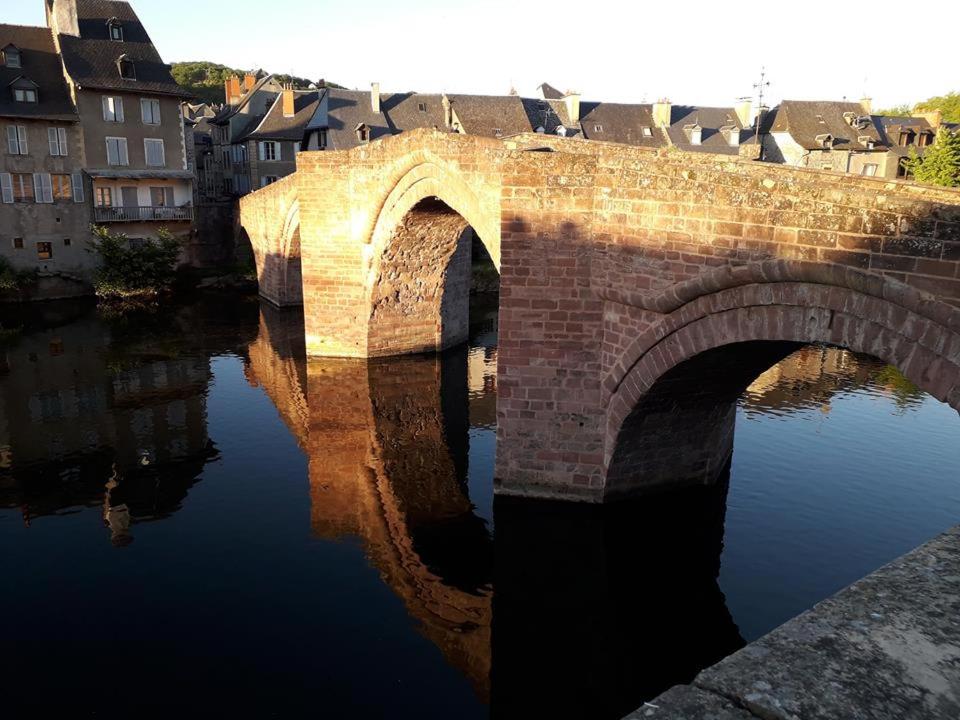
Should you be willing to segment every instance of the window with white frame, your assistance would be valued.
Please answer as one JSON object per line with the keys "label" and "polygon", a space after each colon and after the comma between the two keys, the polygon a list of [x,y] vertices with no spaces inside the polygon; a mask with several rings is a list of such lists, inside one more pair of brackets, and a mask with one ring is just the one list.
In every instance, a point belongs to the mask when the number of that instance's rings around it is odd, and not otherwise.
{"label": "window with white frame", "polygon": [[14,98],[17,103],[36,103],[38,100],[36,88],[14,88]]}
{"label": "window with white frame", "polygon": [[108,165],[115,166],[125,166],[129,165],[129,160],[127,142],[127,138],[113,137],[106,137],[107,161]]}
{"label": "window with white frame", "polygon": [[7,126],[8,154],[15,155],[28,155],[28,150],[27,130],[26,126],[12,125]]}
{"label": "window with white frame", "polygon": [[14,196],[12,174],[4,172],[5,173],[0,173],[0,199],[5,204],[10,204],[14,202]]}
{"label": "window with white frame", "polygon": [[103,116],[104,122],[113,122],[120,123],[124,122],[123,102],[121,97],[111,96],[102,96]]}
{"label": "window with white frame", "polygon": [[96,188],[96,201],[98,207],[112,207],[113,204],[112,199],[112,188],[102,186]]}
{"label": "window with white frame", "polygon": [[123,42],[124,38],[122,25],[117,19],[112,19],[108,21],[110,40],[118,42]]}
{"label": "window with white frame", "polygon": [[51,156],[68,156],[67,132],[65,128],[56,128],[52,127],[48,129],[48,135],[49,151]]}
{"label": "window with white frame", "polygon": [[878,168],[878,164],[864,164],[862,171],[862,175],[870,177],[876,176]]}
{"label": "window with white frame", "polygon": [[144,141],[146,164],[152,167],[165,167],[165,162],[164,141],[160,139],[145,139]]}
{"label": "window with white frame", "polygon": [[53,203],[53,188],[51,175],[48,173],[37,173],[33,175],[34,185],[34,196],[37,203],[49,204]]}
{"label": "window with white frame", "polygon": [[172,187],[166,186],[150,187],[151,203],[152,207],[174,207],[174,192]]}
{"label": "window with white frame", "polygon": [[18,69],[22,66],[20,49],[12,45],[8,45],[3,51],[4,65],[8,68]]}
{"label": "window with white frame", "polygon": [[265,141],[260,143],[260,155],[259,159],[262,161],[275,161],[280,160],[280,151],[278,143],[271,141]]}
{"label": "window with white frame", "polygon": [[141,107],[142,123],[150,125],[161,125],[160,105],[160,101],[156,99],[141,98]]}

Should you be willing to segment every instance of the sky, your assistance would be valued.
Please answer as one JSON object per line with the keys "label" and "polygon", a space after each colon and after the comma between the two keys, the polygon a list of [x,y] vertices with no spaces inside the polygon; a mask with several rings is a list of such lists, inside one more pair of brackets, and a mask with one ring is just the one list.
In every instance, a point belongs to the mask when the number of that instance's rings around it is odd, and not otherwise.
{"label": "sky", "polygon": [[[385,92],[402,91],[504,94],[513,86],[523,95],[534,95],[541,82],[581,93],[585,101],[638,102],[667,98],[676,104],[731,105],[738,97],[753,96],[763,67],[770,85],[764,91],[768,106],[782,99],[873,99],[875,109],[960,90],[960,67],[955,54],[960,7],[959,0],[932,0],[921,5],[885,0],[856,4],[827,1],[741,3],[695,0],[676,2],[617,0],[524,2],[520,0],[339,0],[133,0],[134,6],[165,61],[206,60],[244,69],[259,68],[366,89],[376,80]],[[43,25],[43,0],[0,0],[0,22]],[[919,14],[904,26],[895,19],[915,10]]]}

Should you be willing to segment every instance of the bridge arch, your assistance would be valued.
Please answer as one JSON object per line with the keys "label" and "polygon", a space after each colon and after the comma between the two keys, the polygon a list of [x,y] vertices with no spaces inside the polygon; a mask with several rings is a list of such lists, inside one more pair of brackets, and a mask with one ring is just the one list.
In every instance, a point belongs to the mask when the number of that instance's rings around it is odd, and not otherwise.
{"label": "bridge arch", "polygon": [[416,162],[399,178],[382,205],[371,235],[367,288],[370,305],[368,324],[367,352],[370,357],[446,349],[466,340],[468,332],[472,247],[475,235],[483,244],[498,270],[500,265],[500,207],[484,207],[474,189],[457,173],[426,157],[415,157]]}
{"label": "bridge arch", "polygon": [[[772,260],[732,272],[728,269],[700,278],[698,288],[686,287],[687,300],[633,342],[607,377],[603,388],[608,397],[604,445],[605,495],[610,496],[636,490],[641,467],[647,484],[669,479],[646,460],[652,436],[648,433],[646,449],[630,445],[644,414],[654,408],[665,385],[697,381],[701,400],[696,411],[674,407],[656,423],[662,434],[701,426],[695,433],[714,454],[714,462],[691,456],[690,479],[702,479],[722,466],[726,458],[717,449],[732,445],[733,414],[737,397],[762,372],[802,345],[816,343],[833,345],[876,357],[897,368],[916,386],[960,411],[960,310],[891,279],[841,267]],[[718,369],[732,376],[730,383],[712,396],[707,377]],[[669,415],[673,418],[673,430],[663,419]]]}

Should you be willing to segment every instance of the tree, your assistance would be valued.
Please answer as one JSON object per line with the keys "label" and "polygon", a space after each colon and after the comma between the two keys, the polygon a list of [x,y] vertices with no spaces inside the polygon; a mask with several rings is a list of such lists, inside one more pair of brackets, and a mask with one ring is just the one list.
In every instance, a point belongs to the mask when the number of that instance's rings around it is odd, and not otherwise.
{"label": "tree", "polygon": [[132,245],[125,234],[119,233],[115,234],[101,226],[94,226],[92,230],[91,251],[97,254],[100,261],[94,283],[96,294],[102,298],[121,298],[156,295],[170,288],[173,282],[182,247],[181,241],[166,230],[160,228],[156,239],[150,239]]}
{"label": "tree", "polygon": [[[192,93],[201,101],[210,104],[220,104],[225,102],[225,81],[234,76],[243,77],[248,71],[229,67],[206,61],[190,61],[171,64],[171,73],[177,84]],[[327,86],[337,88],[342,86],[321,80],[316,83],[306,78],[282,74],[275,76],[279,83],[291,83],[295,89],[303,90],[308,89],[311,84],[315,84],[319,87]]]}
{"label": "tree", "polygon": [[905,166],[918,182],[948,187],[960,187],[960,134],[953,133],[942,127],[938,132],[934,144],[926,149],[923,155],[919,156],[915,149],[911,149],[910,158],[905,161]]}
{"label": "tree", "polygon": [[940,109],[944,122],[955,122],[960,123],[960,93],[953,91],[941,96],[935,96],[911,106],[907,104],[902,104],[878,111],[878,115],[903,116],[909,116],[916,112],[932,112]]}

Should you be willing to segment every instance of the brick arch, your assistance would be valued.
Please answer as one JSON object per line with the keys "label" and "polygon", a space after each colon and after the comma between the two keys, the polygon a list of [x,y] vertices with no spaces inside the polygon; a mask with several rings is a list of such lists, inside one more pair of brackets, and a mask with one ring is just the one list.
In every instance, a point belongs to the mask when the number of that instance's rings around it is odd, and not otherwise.
{"label": "brick arch", "polygon": [[960,311],[888,278],[845,276],[849,281],[843,285],[809,281],[769,279],[766,283],[737,284],[702,295],[681,306],[638,339],[617,366],[626,370],[618,382],[614,373],[610,378],[604,444],[604,471],[609,471],[624,424],[639,402],[673,369],[702,354],[722,347],[748,343],[827,343],[876,357],[894,366],[921,389],[960,411]]}
{"label": "brick arch", "polygon": [[398,180],[382,205],[370,239],[370,267],[367,278],[370,307],[368,322],[367,354],[372,357],[414,352],[427,352],[452,347],[466,340],[468,334],[472,228],[484,244],[498,269],[500,256],[499,208],[483,208],[476,194],[459,174],[419,153],[412,158],[412,165]]}

